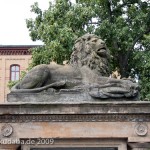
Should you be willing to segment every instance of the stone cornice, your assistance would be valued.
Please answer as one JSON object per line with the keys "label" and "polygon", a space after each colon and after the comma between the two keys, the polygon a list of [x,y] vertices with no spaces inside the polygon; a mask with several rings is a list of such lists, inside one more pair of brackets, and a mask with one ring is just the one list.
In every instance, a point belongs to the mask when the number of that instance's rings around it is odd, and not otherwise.
{"label": "stone cornice", "polygon": [[150,114],[150,102],[134,101],[136,102],[110,102],[106,101],[108,102],[93,102],[81,103],[83,102],[77,103],[62,103],[43,103],[13,103],[1,104],[0,107],[0,115],[7,114],[31,114],[39,114],[43,115],[48,114],[115,114],[113,115],[120,114],[126,114],[124,115],[133,114],[138,114],[136,115],[142,114],[140,115],[146,114]]}

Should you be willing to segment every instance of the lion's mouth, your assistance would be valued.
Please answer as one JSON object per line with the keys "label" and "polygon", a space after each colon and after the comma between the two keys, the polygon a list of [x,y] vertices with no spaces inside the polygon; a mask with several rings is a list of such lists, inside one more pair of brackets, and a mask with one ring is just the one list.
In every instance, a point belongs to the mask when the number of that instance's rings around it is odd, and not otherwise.
{"label": "lion's mouth", "polygon": [[104,47],[102,47],[97,50],[97,54],[102,57],[105,57],[107,55],[106,52],[106,48]]}

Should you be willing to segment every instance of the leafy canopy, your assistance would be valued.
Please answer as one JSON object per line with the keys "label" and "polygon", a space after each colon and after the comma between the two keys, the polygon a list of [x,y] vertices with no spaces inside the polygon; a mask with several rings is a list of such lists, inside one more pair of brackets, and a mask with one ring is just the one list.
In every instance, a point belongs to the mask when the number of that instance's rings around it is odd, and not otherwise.
{"label": "leafy canopy", "polygon": [[57,0],[55,4],[49,3],[49,8],[43,12],[42,11],[38,6],[38,5],[37,1],[33,6],[32,4],[32,9],[31,11],[35,13],[38,16],[34,19],[30,19],[26,20],[27,24],[27,26],[29,29],[30,35],[33,41],[38,40],[42,40],[44,44],[45,45],[39,48],[35,48],[32,50],[33,60],[33,66],[39,64],[44,63],[48,64],[51,60],[58,62],[56,63],[61,63],[65,60],[68,60],[72,51],[72,47],[74,42],[76,38],[82,35],[86,32],[87,32],[88,27],[87,29],[85,29],[85,25],[87,25],[89,21],[93,16],[94,12],[90,6],[88,7],[84,7],[84,8],[79,4],[74,5],[68,0]]}

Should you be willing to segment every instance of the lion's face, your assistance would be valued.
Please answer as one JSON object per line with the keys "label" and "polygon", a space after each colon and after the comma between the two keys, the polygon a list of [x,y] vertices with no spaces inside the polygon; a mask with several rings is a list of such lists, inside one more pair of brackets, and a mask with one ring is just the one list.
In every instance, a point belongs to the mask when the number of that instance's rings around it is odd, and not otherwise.
{"label": "lion's face", "polygon": [[102,57],[107,58],[105,57],[109,57],[108,50],[104,41],[96,36],[91,37],[87,38],[87,40],[85,42],[85,52],[89,53],[94,52],[99,56]]}
{"label": "lion's face", "polygon": [[86,34],[84,35],[78,39],[77,40],[74,46],[72,56],[71,54],[70,64],[74,66],[82,67],[83,66],[87,66],[92,70],[96,71],[99,74],[103,76],[109,76],[109,66],[108,64],[109,52],[104,41],[99,38],[98,36],[91,34]]}

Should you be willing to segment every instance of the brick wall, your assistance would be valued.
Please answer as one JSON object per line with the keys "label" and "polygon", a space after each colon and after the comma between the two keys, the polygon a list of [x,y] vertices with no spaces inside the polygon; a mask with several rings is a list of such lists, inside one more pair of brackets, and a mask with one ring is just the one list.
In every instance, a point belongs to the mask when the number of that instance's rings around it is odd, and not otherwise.
{"label": "brick wall", "polygon": [[8,82],[10,79],[10,67],[12,64],[16,64],[20,65],[20,74],[22,70],[23,71],[26,71],[26,69],[28,66],[31,60],[31,55],[0,55],[0,103],[6,103],[7,94],[10,92],[8,87],[7,86]]}
{"label": "brick wall", "polygon": [[37,47],[37,45],[0,45],[0,104],[7,103],[7,95],[10,91],[8,87],[7,86],[10,79],[10,66],[14,64],[20,66],[20,73],[21,75],[21,71],[26,71],[30,62],[31,62],[31,52],[28,50],[31,48]]}

